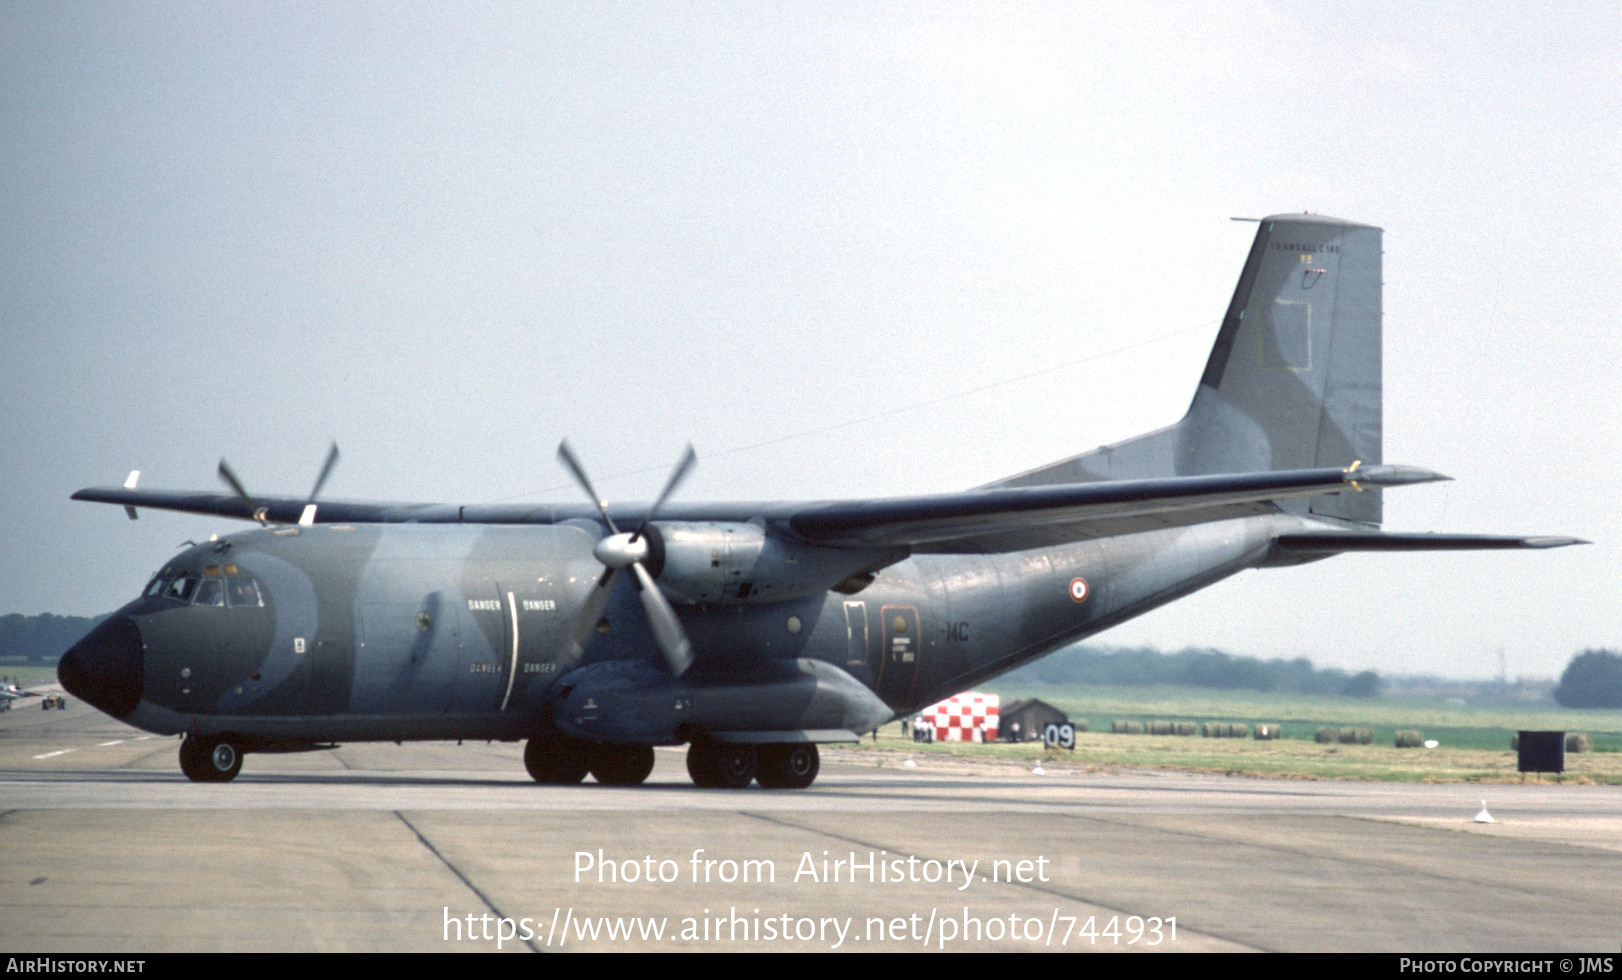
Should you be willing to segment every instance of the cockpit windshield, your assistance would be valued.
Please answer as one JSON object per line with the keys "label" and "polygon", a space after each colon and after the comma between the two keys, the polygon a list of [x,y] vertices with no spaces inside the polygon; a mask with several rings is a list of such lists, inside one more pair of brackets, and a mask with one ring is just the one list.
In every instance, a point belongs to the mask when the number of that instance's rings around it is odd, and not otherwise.
{"label": "cockpit windshield", "polygon": [[190,601],[197,585],[199,579],[192,575],[180,574],[170,580],[164,590],[164,596],[184,603]]}
{"label": "cockpit windshield", "polygon": [[162,596],[180,603],[201,606],[226,607],[263,607],[265,603],[262,592],[255,579],[240,572],[238,565],[206,565],[201,574],[167,568],[153,577],[143,592],[146,597]]}

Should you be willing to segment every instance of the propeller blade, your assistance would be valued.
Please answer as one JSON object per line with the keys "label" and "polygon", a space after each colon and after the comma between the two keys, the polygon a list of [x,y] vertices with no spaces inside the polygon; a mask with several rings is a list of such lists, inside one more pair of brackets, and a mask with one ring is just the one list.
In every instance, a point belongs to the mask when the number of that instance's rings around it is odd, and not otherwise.
{"label": "propeller blade", "polygon": [[219,465],[218,474],[223,481],[234,490],[237,495],[245,504],[249,517],[259,521],[263,526],[264,522],[258,515],[255,503],[226,461],[222,458]]}
{"label": "propeller blade", "polygon": [[616,579],[621,570],[606,568],[578,611],[574,620],[571,624],[564,655],[569,665],[577,664],[583,657],[585,647],[597,625],[611,593]]}
{"label": "propeller blade", "polygon": [[597,493],[587,477],[584,470],[565,439],[559,444],[558,457],[569,470],[596,506],[612,534],[619,534],[618,529],[608,514],[605,503]]}
{"label": "propeller blade", "polygon": [[693,648],[673,609],[645,568],[638,562],[631,566],[636,573],[640,587],[640,597],[657,642],[666,659],[672,675],[680,677],[693,663]]}
{"label": "propeller blade", "polygon": [[667,483],[645,517],[640,527],[631,535],[630,542],[635,543],[649,524],[653,521],[659,511],[678,486],[685,478],[696,462],[696,453],[689,443],[683,456],[668,479]]}
{"label": "propeller blade", "polygon": [[306,504],[314,503],[321,489],[339,460],[339,451],[335,441],[331,445],[325,461],[307,499]]}

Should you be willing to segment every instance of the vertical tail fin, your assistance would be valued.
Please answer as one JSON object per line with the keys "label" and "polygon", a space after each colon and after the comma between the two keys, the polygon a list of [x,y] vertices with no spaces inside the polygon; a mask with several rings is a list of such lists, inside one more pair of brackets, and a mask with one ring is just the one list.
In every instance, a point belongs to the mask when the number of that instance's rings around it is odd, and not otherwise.
{"label": "vertical tail fin", "polygon": [[[1276,215],[1262,220],[1188,414],[1173,426],[1044,467],[997,483],[1005,487],[1121,479],[1278,470],[1381,463],[1381,228],[1313,215]],[[1379,492],[1317,497],[1284,505],[1287,509],[1375,524],[1381,520]]]}

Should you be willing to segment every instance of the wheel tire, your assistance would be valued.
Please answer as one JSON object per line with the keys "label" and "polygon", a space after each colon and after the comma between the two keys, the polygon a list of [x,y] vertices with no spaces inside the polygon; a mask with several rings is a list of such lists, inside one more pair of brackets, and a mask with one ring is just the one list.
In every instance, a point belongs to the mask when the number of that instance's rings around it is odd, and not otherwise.
{"label": "wheel tire", "polygon": [[180,768],[188,779],[199,782],[227,782],[235,778],[241,770],[243,751],[240,745],[228,739],[188,736],[182,741],[179,753]]}
{"label": "wheel tire", "polygon": [[744,789],[755,779],[758,761],[754,746],[717,743],[701,740],[691,743],[687,759],[688,770],[696,785],[706,788]]}
{"label": "wheel tire", "polygon": [[588,743],[559,734],[533,735],[526,744],[524,758],[526,769],[535,781],[543,784],[562,785],[579,784],[589,771],[590,752]]}
{"label": "wheel tire", "polygon": [[591,751],[589,769],[598,782],[605,785],[633,786],[642,784],[651,772],[655,761],[654,751],[651,746],[598,743]]}
{"label": "wheel tire", "polygon": [[773,789],[802,789],[810,786],[818,774],[820,767],[820,753],[815,744],[809,743],[777,744],[762,747],[759,754],[759,765],[756,777],[762,787]]}
{"label": "wheel tire", "polygon": [[722,788],[714,773],[713,760],[708,749],[708,743],[694,742],[690,744],[686,759],[686,766],[694,785],[703,788]]}

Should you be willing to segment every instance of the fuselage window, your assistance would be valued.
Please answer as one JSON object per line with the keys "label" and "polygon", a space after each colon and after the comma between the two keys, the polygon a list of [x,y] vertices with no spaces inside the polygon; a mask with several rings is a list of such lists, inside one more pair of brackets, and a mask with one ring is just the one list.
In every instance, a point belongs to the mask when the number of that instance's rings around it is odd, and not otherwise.
{"label": "fuselage window", "polygon": [[[255,580],[246,576],[227,576],[226,581],[226,589],[229,605],[233,607],[260,607],[264,605],[263,600]],[[230,569],[234,566],[226,566]]]}

